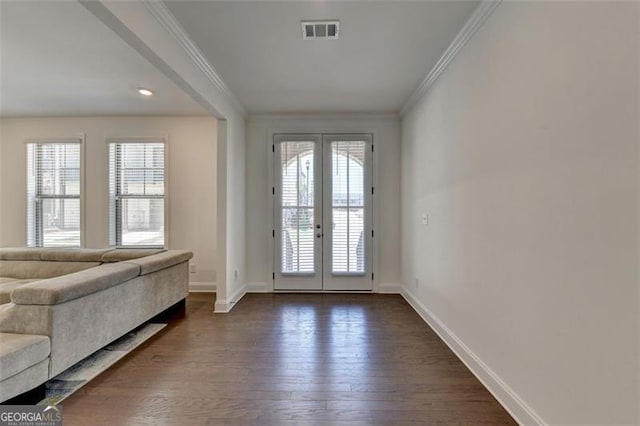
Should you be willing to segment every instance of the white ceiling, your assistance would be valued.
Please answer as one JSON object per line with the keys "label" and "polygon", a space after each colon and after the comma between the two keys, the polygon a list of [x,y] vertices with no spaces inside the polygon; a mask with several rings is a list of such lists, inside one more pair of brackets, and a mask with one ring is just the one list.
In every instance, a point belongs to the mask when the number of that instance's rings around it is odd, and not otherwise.
{"label": "white ceiling", "polygon": [[[169,9],[231,90],[250,113],[323,112],[397,112],[437,61],[477,6],[479,1],[303,1],[299,2],[249,1],[173,1],[164,1]],[[340,19],[340,40],[302,41],[300,20]]]}
{"label": "white ceiling", "polygon": [[[0,34],[1,46],[0,115],[6,116],[177,115],[208,115],[207,111],[185,93],[77,2],[65,1],[52,2],[44,1],[0,1],[1,13]],[[147,87],[155,91],[154,97],[146,98],[135,93],[138,86]]]}
{"label": "white ceiling", "polygon": [[[440,57],[477,6],[478,1],[244,1],[183,1],[169,0],[166,5],[241,103],[250,113],[397,112]],[[207,111],[80,4],[74,1],[0,1],[1,14],[0,31],[0,116],[179,115],[208,115]],[[341,23],[340,40],[302,41],[300,20],[339,19]],[[156,93],[152,98],[140,97],[135,89],[140,86],[149,87]]]}

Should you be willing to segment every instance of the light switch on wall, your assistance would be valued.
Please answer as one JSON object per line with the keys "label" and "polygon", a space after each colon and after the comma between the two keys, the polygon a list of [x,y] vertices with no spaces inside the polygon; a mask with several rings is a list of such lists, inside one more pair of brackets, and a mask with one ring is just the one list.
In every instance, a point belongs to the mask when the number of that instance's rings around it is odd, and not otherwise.
{"label": "light switch on wall", "polygon": [[422,225],[427,226],[428,226],[429,222],[429,218],[427,213],[423,213],[422,216]]}

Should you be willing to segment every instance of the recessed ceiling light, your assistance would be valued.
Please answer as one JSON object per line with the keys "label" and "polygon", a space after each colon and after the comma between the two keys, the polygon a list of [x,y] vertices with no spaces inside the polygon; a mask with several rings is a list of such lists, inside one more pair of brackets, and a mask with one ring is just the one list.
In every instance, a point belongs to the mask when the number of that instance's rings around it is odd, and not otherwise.
{"label": "recessed ceiling light", "polygon": [[145,88],[138,88],[138,93],[144,96],[152,96],[153,94],[154,93],[150,90]]}

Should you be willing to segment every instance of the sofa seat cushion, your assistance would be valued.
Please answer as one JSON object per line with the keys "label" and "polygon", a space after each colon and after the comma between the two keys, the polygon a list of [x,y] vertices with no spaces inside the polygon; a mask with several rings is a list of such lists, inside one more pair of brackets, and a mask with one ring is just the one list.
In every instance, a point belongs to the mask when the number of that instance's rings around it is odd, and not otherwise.
{"label": "sofa seat cushion", "polygon": [[11,299],[14,304],[23,305],[53,305],[76,299],[118,285],[139,275],[140,266],[126,262],[102,264],[101,266],[66,275],[38,281],[21,286],[12,291]]}
{"label": "sofa seat cushion", "polygon": [[36,281],[35,279],[18,279],[10,277],[0,277],[0,304],[8,303],[11,301],[10,296],[12,290],[26,284]]}
{"label": "sofa seat cushion", "polygon": [[0,333],[0,381],[4,380],[15,375],[44,360],[49,356],[51,347],[49,337],[40,335],[19,334],[7,333]]}
{"label": "sofa seat cushion", "polygon": [[99,266],[101,262],[82,262],[60,261],[24,260],[0,260],[0,276],[22,279],[45,279],[64,275]]}
{"label": "sofa seat cushion", "polygon": [[[18,395],[33,389],[47,381],[49,377],[49,358],[48,358],[26,369],[15,375],[3,380],[0,380],[0,403]],[[34,423],[26,423],[30,425]]]}

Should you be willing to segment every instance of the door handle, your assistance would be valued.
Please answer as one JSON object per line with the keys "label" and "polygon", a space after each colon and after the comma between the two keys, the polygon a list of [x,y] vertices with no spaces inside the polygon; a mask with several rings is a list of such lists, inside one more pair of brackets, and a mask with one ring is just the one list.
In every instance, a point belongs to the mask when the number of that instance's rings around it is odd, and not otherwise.
{"label": "door handle", "polygon": [[317,233],[316,236],[317,238],[321,238],[322,236],[322,234],[321,233]]}

